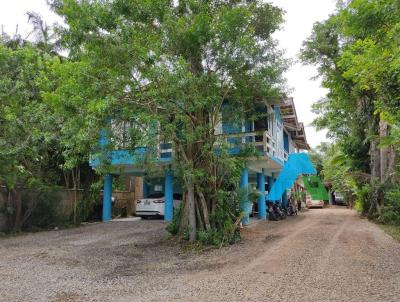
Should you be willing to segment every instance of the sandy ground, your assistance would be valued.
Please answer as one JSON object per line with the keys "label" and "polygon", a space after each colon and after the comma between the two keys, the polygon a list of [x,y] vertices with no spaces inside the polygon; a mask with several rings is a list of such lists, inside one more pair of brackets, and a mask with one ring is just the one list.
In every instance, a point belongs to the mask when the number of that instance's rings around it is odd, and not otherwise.
{"label": "sandy ground", "polygon": [[375,225],[357,217],[353,211],[344,208],[312,209],[311,211],[277,222],[261,222],[244,230],[242,243],[218,250],[196,251],[182,251],[167,236],[164,230],[165,225],[162,221],[150,220],[96,224],[74,229],[38,233],[0,240],[0,301],[400,301],[400,245]]}

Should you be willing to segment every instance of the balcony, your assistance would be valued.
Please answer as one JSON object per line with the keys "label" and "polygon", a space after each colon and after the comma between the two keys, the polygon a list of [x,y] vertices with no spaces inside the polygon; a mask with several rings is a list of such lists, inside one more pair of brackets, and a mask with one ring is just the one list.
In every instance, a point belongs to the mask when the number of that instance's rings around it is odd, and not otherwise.
{"label": "balcony", "polygon": [[256,131],[252,132],[242,132],[231,134],[221,134],[217,136],[223,137],[224,142],[232,146],[229,150],[230,155],[235,155],[239,154],[241,149],[243,145],[249,144],[253,145],[256,150],[260,156],[267,156],[269,157],[281,165],[288,159],[288,153],[281,147],[278,144],[274,138],[269,131]]}

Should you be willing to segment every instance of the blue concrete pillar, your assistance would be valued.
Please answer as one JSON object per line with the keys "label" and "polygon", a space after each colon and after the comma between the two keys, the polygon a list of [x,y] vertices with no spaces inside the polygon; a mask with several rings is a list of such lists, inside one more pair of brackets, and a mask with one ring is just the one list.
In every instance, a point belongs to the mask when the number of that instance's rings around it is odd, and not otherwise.
{"label": "blue concrete pillar", "polygon": [[263,170],[262,173],[257,173],[257,183],[258,189],[261,194],[258,199],[258,218],[261,219],[266,219],[266,211],[265,192],[265,178]]}
{"label": "blue concrete pillar", "polygon": [[145,179],[143,177],[143,198],[147,198],[149,194],[149,187]]}
{"label": "blue concrete pillar", "polygon": [[250,218],[249,216],[251,207],[248,198],[248,169],[244,168],[241,175],[240,184],[240,188],[243,189],[244,193],[242,201],[242,210],[244,213],[242,220],[243,225],[248,225],[249,223]]}
{"label": "blue concrete pillar", "polygon": [[173,176],[172,171],[168,169],[165,173],[165,182],[164,189],[165,199],[164,220],[167,221],[172,221],[173,217]]}
{"label": "blue concrete pillar", "polygon": [[104,176],[104,184],[103,199],[102,220],[103,222],[110,221],[112,217],[112,174],[108,174]]}

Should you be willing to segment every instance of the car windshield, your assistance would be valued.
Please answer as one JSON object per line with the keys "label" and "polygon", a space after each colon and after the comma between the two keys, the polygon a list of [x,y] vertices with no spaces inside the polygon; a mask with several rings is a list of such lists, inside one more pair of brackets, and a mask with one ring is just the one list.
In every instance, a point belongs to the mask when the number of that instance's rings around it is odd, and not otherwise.
{"label": "car windshield", "polygon": [[161,192],[154,192],[156,193],[149,194],[147,198],[163,198],[164,196],[165,195]]}

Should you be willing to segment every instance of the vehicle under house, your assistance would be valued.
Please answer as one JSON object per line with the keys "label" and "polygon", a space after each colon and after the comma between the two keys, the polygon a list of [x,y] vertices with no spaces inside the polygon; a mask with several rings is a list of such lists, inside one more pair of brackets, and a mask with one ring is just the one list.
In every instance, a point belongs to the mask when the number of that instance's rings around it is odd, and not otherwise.
{"label": "vehicle under house", "polygon": [[[283,206],[287,206],[287,190],[292,188],[301,175],[317,173],[309,159],[307,154],[300,151],[309,150],[303,123],[298,121],[295,106],[292,98],[286,98],[273,105],[264,104],[262,110],[267,113],[264,118],[249,122],[243,122],[241,126],[233,126],[228,123],[224,123],[224,117],[215,130],[215,134],[223,136],[232,146],[240,144],[253,144],[259,155],[250,159],[242,172],[239,186],[247,191],[249,187],[256,189],[261,193],[258,199],[257,206],[259,219],[267,219],[266,201],[281,202]],[[143,147],[133,151],[123,148],[112,151],[106,155],[111,166],[111,172],[104,176],[103,209],[103,221],[111,220],[112,206],[112,181],[114,175],[124,174],[135,176],[144,177],[147,173],[137,160],[138,156],[143,155],[147,149]],[[143,198],[159,190],[165,196],[163,214],[165,220],[170,222],[173,218],[174,204],[174,193],[181,193],[181,189],[177,181],[174,182],[174,174],[171,168],[173,153],[171,144],[160,143],[158,149],[157,164],[165,172],[162,180],[158,179],[153,182],[149,180],[143,182]],[[251,208],[247,195],[245,194],[242,205],[244,214],[243,225],[248,225]],[[93,159],[89,163],[95,170],[99,165],[99,160]],[[107,138],[103,134],[100,139],[100,145],[107,144]],[[237,148],[233,147],[229,153],[234,157],[237,153]]]}

